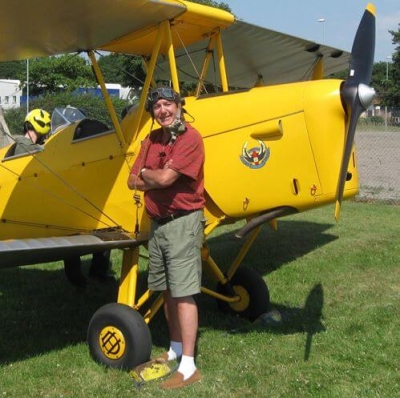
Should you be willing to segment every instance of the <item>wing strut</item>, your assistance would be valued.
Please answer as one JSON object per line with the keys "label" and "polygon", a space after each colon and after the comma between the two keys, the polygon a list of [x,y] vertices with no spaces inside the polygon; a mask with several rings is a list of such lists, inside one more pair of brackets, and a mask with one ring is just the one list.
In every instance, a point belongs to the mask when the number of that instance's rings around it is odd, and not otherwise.
{"label": "wing strut", "polygon": [[126,148],[126,142],[121,129],[115,110],[113,106],[109,95],[107,91],[103,76],[100,69],[94,54],[93,51],[88,51],[88,55],[92,63],[95,74],[101,88],[102,93],[108,110],[111,118],[120,143],[121,148],[124,149]]}

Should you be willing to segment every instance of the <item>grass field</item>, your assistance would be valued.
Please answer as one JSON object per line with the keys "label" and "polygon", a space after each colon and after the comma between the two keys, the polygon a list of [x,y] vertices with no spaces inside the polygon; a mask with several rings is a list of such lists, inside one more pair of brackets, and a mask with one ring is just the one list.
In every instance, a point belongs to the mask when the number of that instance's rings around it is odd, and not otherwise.
{"label": "grass field", "polygon": [[[197,363],[203,375],[202,382],[175,392],[159,390],[158,381],[149,382],[138,389],[127,372],[105,368],[91,360],[85,340],[86,329],[91,316],[103,304],[116,300],[116,286],[91,283],[85,291],[78,291],[66,282],[61,263],[0,270],[0,397],[210,397],[397,397],[400,392],[400,324],[399,319],[400,297],[400,207],[367,203],[346,202],[343,206],[340,223],[334,223],[333,208],[325,208],[281,219],[278,231],[272,231],[266,225],[242,264],[260,271],[268,283],[273,307],[279,311],[283,321],[275,326],[255,324],[233,316],[221,315],[213,299],[203,296],[200,301],[200,324]],[[238,225],[217,229],[209,241],[213,256],[218,264],[229,264],[240,247],[233,233]],[[153,340],[153,353],[157,354],[168,345],[164,318],[160,313],[150,324]],[[119,269],[120,253],[114,252],[114,270]]]}

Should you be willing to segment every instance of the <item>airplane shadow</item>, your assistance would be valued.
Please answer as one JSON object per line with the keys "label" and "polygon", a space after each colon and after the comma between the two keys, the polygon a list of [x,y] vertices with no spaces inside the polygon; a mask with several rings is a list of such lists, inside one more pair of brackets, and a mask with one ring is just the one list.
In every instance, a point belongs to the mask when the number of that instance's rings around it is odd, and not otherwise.
{"label": "airplane shadow", "polygon": [[[303,256],[308,253],[337,239],[337,236],[326,232],[333,227],[333,224],[327,224],[304,221],[280,220],[278,226],[278,230],[274,231],[267,226],[263,226],[253,245],[246,255],[242,264],[257,270],[260,274],[265,275],[280,268],[282,266]],[[234,259],[245,239],[239,239],[234,236],[235,230],[212,238],[208,240],[211,256],[221,269],[227,269]],[[265,260],[260,262],[260,258]]]}
{"label": "airplane shadow", "polygon": [[[215,302],[212,298],[203,296],[198,300],[200,325],[199,332],[199,338],[202,334],[202,330],[216,329],[217,328],[228,335],[241,334],[245,334],[255,332],[259,333],[286,334],[305,334],[304,353],[304,361],[308,361],[311,355],[313,335],[326,330],[323,321],[323,313],[324,297],[322,284],[318,283],[310,290],[305,301],[304,307],[291,307],[277,303],[271,303],[271,308],[274,314],[281,315],[278,321],[270,321],[264,322],[262,319],[251,322],[236,315],[230,315],[224,314],[217,310]],[[167,325],[163,316],[159,313],[151,323],[151,327],[153,342],[153,346],[167,348],[169,344],[167,329]]]}
{"label": "airplane shadow", "polygon": [[[86,341],[87,327],[92,316],[101,306],[117,300],[117,284],[90,282],[86,290],[80,290],[68,284],[60,262],[60,268],[48,270],[44,264],[41,268],[21,267],[0,270],[0,366]],[[282,221],[277,233],[264,227],[246,257],[245,265],[258,264],[254,267],[264,275],[303,255],[334,240],[335,236],[325,233],[332,225],[304,222]],[[321,320],[323,304],[323,291],[321,285],[316,285],[308,296],[304,308],[291,308],[276,303],[272,304],[282,315],[284,321],[277,327],[258,326],[240,318],[231,316],[221,316],[214,299],[202,295],[199,299],[199,308],[201,328],[216,328],[228,333],[245,333],[254,329],[277,333],[307,333],[305,359],[309,358],[313,335],[324,329]],[[238,250],[237,240],[232,232],[209,239],[213,257],[219,263],[230,260]],[[160,310],[150,325],[154,347],[167,347],[169,343],[167,330],[163,314]],[[260,255],[267,260],[260,264]],[[89,268],[89,263],[83,263],[84,269]]]}
{"label": "airplane shadow", "polygon": [[89,282],[89,286],[84,290],[76,288],[67,282],[63,268],[59,269],[46,270],[45,264],[42,270],[30,267],[22,267],[3,269],[0,274],[0,316],[1,320],[0,333],[0,365],[39,355],[46,352],[59,349],[85,341],[88,324],[95,311],[104,305],[117,299],[117,285],[112,283]]}

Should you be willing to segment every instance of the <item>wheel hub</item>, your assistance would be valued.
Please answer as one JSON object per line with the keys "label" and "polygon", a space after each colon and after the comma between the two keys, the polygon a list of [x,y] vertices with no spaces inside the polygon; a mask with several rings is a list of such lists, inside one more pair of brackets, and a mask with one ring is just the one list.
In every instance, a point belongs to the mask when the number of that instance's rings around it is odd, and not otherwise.
{"label": "wheel hub", "polygon": [[99,334],[99,345],[104,355],[108,358],[113,360],[117,360],[122,358],[125,352],[126,344],[125,339],[123,334],[120,330],[115,327],[111,326],[105,326]]}
{"label": "wheel hub", "polygon": [[233,288],[235,292],[240,298],[240,300],[236,302],[230,303],[230,305],[233,309],[233,310],[237,312],[241,312],[245,311],[248,307],[250,302],[250,297],[246,289],[243,287],[239,285],[235,285]]}

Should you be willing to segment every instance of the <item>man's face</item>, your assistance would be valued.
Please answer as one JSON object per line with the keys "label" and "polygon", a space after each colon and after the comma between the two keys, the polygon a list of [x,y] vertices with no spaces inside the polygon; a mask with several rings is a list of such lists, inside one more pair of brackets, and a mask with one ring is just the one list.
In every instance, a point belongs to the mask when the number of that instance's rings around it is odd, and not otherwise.
{"label": "man's face", "polygon": [[172,124],[175,120],[177,116],[178,110],[178,106],[174,101],[168,100],[162,98],[156,102],[153,106],[153,111],[154,117],[160,126],[166,127]]}

